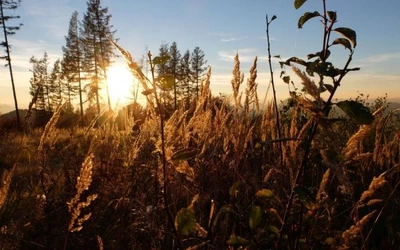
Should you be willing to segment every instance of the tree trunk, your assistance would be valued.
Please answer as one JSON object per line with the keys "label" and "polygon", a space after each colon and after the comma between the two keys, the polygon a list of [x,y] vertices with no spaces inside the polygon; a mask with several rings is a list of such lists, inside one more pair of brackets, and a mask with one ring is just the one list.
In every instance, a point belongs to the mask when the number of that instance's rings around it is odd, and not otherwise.
{"label": "tree trunk", "polygon": [[6,25],[6,20],[4,20],[3,3],[3,1],[0,1],[0,11],[1,19],[3,22],[3,30],[4,34],[6,51],[9,70],[10,75],[14,101],[16,114],[17,120],[17,126],[20,131],[21,129],[21,125],[19,111],[16,93],[14,80],[12,67],[11,62],[10,52],[7,34]]}

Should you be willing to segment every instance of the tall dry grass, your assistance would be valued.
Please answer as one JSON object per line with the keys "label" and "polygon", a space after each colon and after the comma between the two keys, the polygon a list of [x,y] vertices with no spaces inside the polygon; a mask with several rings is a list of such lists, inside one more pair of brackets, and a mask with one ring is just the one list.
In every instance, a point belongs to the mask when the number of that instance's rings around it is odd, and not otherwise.
{"label": "tall dry grass", "polygon": [[[201,249],[226,249],[233,248],[262,249],[275,248],[287,203],[304,151],[304,141],[315,117],[313,105],[319,105],[315,85],[299,71],[308,96],[296,96],[292,107],[280,110],[282,138],[276,136],[277,119],[272,101],[258,108],[256,59],[249,71],[247,85],[237,88],[244,78],[240,68],[240,57],[236,55],[232,77],[232,98],[213,98],[210,90],[211,68],[202,84],[199,100],[190,102],[189,108],[181,107],[174,111],[164,123],[164,145],[167,171],[164,176],[161,158],[162,142],[157,104],[152,95],[148,95],[147,115],[142,122],[135,124],[137,114],[127,114],[125,124],[136,125],[133,132],[129,126],[124,130],[117,127],[115,113],[99,128],[92,124],[67,130],[57,128],[57,120],[62,114],[57,111],[44,129],[35,129],[23,137],[19,157],[3,157],[14,153],[7,150],[5,139],[1,140],[0,153],[6,164],[15,167],[2,173],[5,182],[0,188],[0,239],[1,247],[9,249],[53,248],[58,249],[173,249],[177,247],[174,234],[166,217],[163,185],[167,182],[168,207],[174,217],[184,208],[190,218],[194,214],[195,222],[187,233],[178,231],[184,248]],[[304,180],[308,188],[298,188],[288,221],[291,226],[284,232],[282,246],[293,250],[295,236],[300,234],[300,249],[354,249],[363,247],[367,249],[391,249],[400,243],[398,234],[399,194],[398,190],[400,153],[399,121],[395,116],[395,111],[383,114],[378,111],[373,124],[360,126],[345,118],[322,123],[312,143]],[[282,143],[283,159],[280,159],[279,143]],[[147,81],[141,74],[136,72],[135,76]]]}

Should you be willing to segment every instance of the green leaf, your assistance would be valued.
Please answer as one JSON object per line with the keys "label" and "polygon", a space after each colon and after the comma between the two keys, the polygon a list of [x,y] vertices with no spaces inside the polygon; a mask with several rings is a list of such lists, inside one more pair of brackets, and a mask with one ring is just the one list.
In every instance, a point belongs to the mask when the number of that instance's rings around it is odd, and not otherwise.
{"label": "green leaf", "polygon": [[263,198],[273,198],[274,196],[274,194],[272,190],[268,189],[262,189],[258,191],[257,190],[256,197]]}
{"label": "green leaf", "polygon": [[295,0],[294,5],[295,9],[299,9],[307,0]]}
{"label": "green leaf", "polygon": [[288,59],[283,63],[289,66],[291,66],[290,62],[291,63],[292,62],[305,66],[307,66],[307,62],[306,62],[303,60],[296,57],[292,57]]}
{"label": "green leaf", "polygon": [[213,227],[214,229],[217,224],[219,219],[219,217],[224,213],[235,213],[234,208],[233,210],[232,205],[228,204],[230,205],[226,205],[221,208],[218,212],[214,219],[212,225],[213,223]]}
{"label": "green leaf", "polygon": [[[325,51],[325,60],[328,59],[331,54],[330,50],[328,49],[326,50]],[[324,55],[322,50],[319,55],[322,60],[322,56]]]}
{"label": "green leaf", "polygon": [[242,183],[238,181],[239,182],[235,182],[231,187],[230,186],[229,193],[232,199],[237,197],[237,196],[240,192],[240,188],[242,184]]}
{"label": "green leaf", "polygon": [[297,195],[299,199],[303,204],[304,206],[310,210],[311,210],[315,209],[316,206],[314,200],[311,195],[309,191],[305,188],[300,186],[296,186],[294,189],[294,191]]}
{"label": "green leaf", "polygon": [[351,41],[352,42],[353,48],[355,48],[357,44],[357,39],[356,32],[353,30],[349,28],[343,27],[338,27],[340,28],[336,28],[334,31],[338,32],[340,34]]}
{"label": "green leaf", "polygon": [[272,18],[271,17],[271,22],[277,18],[276,14],[275,16],[274,14]]}
{"label": "green leaf", "polygon": [[249,245],[250,243],[250,241],[242,237],[234,235],[233,233],[227,242],[228,245],[233,246],[238,246]]}
{"label": "green leaf", "polygon": [[280,232],[280,230],[276,227],[272,225],[269,225],[268,228],[268,230],[275,234],[275,235],[279,236]]}
{"label": "green leaf", "polygon": [[337,15],[336,11],[327,11],[328,16],[330,20],[330,21],[335,22],[337,19]]}
{"label": "green leaf", "polygon": [[323,84],[323,85],[328,91],[328,92],[332,94],[334,87],[332,85],[328,84]]}
{"label": "green leaf", "polygon": [[156,65],[164,64],[168,62],[171,58],[169,55],[164,55],[166,56],[157,56],[153,58],[153,64]]}
{"label": "green leaf", "polygon": [[333,45],[340,44],[344,46],[345,48],[350,50],[351,51],[352,51],[352,47],[350,41],[348,39],[344,38],[338,38],[334,40],[332,44]]}
{"label": "green leaf", "polygon": [[316,73],[325,76],[331,77],[335,77],[340,74],[341,71],[333,66],[332,63],[328,62],[324,62],[322,63],[319,59],[309,64],[306,69],[307,73],[311,76],[313,76],[313,73]]}
{"label": "green leaf", "polygon": [[311,76],[314,76],[314,72],[317,72],[318,70],[319,65],[320,67],[319,63],[320,65],[320,59],[318,59],[308,64],[306,68],[306,72]]}
{"label": "green leaf", "polygon": [[337,106],[346,113],[349,117],[353,119],[359,124],[367,124],[367,125],[371,124],[374,120],[374,116],[373,116],[368,108],[362,104],[356,101],[348,100],[345,101],[337,102]]}
{"label": "green leaf", "polygon": [[283,81],[288,84],[290,83],[290,76],[286,76],[282,77]]}
{"label": "green leaf", "polygon": [[308,54],[307,57],[308,61],[309,60],[319,55],[315,54]]}
{"label": "green leaf", "polygon": [[306,22],[310,19],[315,17],[320,16],[319,12],[317,11],[313,12],[305,12],[303,16],[299,18],[298,23],[298,28],[301,29]]}
{"label": "green leaf", "polygon": [[196,224],[196,220],[194,210],[190,208],[182,208],[177,214],[175,218],[175,226],[178,232],[182,235],[188,235],[192,232],[194,231],[194,227]]}
{"label": "green leaf", "polygon": [[184,160],[188,160],[196,156],[197,152],[195,149],[191,148],[187,148],[180,150],[176,152],[171,156],[171,160],[176,161]]}
{"label": "green leaf", "polygon": [[175,83],[175,78],[171,75],[164,75],[156,78],[156,80],[160,86],[161,89],[164,90],[168,90],[172,89]]}
{"label": "green leaf", "polygon": [[329,238],[326,238],[324,243],[327,245],[334,246],[338,243],[336,242],[335,238],[331,237],[327,237]]}
{"label": "green leaf", "polygon": [[276,58],[280,58],[280,55],[275,55],[272,57]]}
{"label": "green leaf", "polygon": [[150,89],[142,91],[142,94],[146,96],[151,94],[155,93],[155,89]]}
{"label": "green leaf", "polygon": [[250,228],[254,230],[259,224],[261,221],[262,215],[262,211],[260,206],[252,206],[250,211],[249,220],[249,224]]}

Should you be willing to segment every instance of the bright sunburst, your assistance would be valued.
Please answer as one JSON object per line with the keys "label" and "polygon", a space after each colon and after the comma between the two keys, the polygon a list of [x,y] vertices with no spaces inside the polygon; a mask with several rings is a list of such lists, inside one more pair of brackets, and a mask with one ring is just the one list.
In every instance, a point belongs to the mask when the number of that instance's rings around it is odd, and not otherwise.
{"label": "bright sunburst", "polygon": [[111,102],[113,106],[120,106],[126,104],[131,101],[132,97],[132,90],[133,82],[134,78],[130,72],[126,67],[119,65],[115,65],[110,67],[107,72],[108,86]]}

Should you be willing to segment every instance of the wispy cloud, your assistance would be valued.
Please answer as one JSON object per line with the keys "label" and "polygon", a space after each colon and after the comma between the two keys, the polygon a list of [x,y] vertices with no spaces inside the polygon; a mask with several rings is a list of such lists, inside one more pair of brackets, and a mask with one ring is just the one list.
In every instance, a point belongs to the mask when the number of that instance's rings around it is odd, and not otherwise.
{"label": "wispy cloud", "polygon": [[70,16],[74,10],[68,6],[71,0],[28,0],[22,5],[26,13],[29,17],[30,22],[36,26],[40,29],[47,35],[59,39],[63,38],[67,31]]}
{"label": "wispy cloud", "polygon": [[392,53],[387,53],[376,55],[369,57],[357,60],[357,61],[361,61],[367,63],[379,63],[396,60],[400,60],[400,52],[396,52]]}
{"label": "wispy cloud", "polygon": [[[261,36],[263,37],[259,37],[258,39],[265,40],[267,40],[267,36]],[[272,41],[278,41],[278,39],[272,37],[271,36],[269,40]]]}
{"label": "wispy cloud", "polygon": [[233,42],[247,39],[249,37],[243,36],[239,37],[235,37],[231,36],[232,37],[222,38],[221,37],[220,41],[225,42]]}
{"label": "wispy cloud", "polygon": [[11,45],[12,43],[12,52],[11,56],[12,60],[12,64],[16,71],[17,72],[23,72],[29,70],[31,67],[29,60],[32,56],[39,58],[43,57],[44,53],[47,52],[49,57],[50,63],[61,57],[61,50],[52,50],[48,42],[41,40],[35,41],[31,41],[23,40],[12,38]]}
{"label": "wispy cloud", "polygon": [[242,36],[231,33],[223,32],[211,32],[207,34],[207,35],[215,37],[218,37],[221,42],[232,42],[244,40],[250,38],[246,36]]}
{"label": "wispy cloud", "polygon": [[378,86],[382,84],[394,84],[398,85],[400,82],[400,75],[390,74],[364,74],[358,73],[360,74],[350,74],[346,76],[346,80],[347,79],[355,81],[362,83],[363,82],[367,82],[375,85]]}
{"label": "wispy cloud", "polygon": [[35,41],[31,41],[18,39],[12,38],[12,41],[11,41],[13,48],[13,50],[18,51],[18,53],[25,52],[29,54],[34,54],[40,51],[44,51],[49,46],[48,42],[41,40]]}
{"label": "wispy cloud", "polygon": [[[219,51],[218,54],[219,60],[227,62],[233,62],[236,51],[239,55],[239,58],[240,62],[245,63],[252,63],[254,60],[257,55],[257,57],[259,62],[264,62],[268,61],[268,56],[264,55],[253,48],[243,48],[243,49],[224,51]],[[280,60],[277,58],[272,57],[272,61],[274,62],[278,62]]]}

